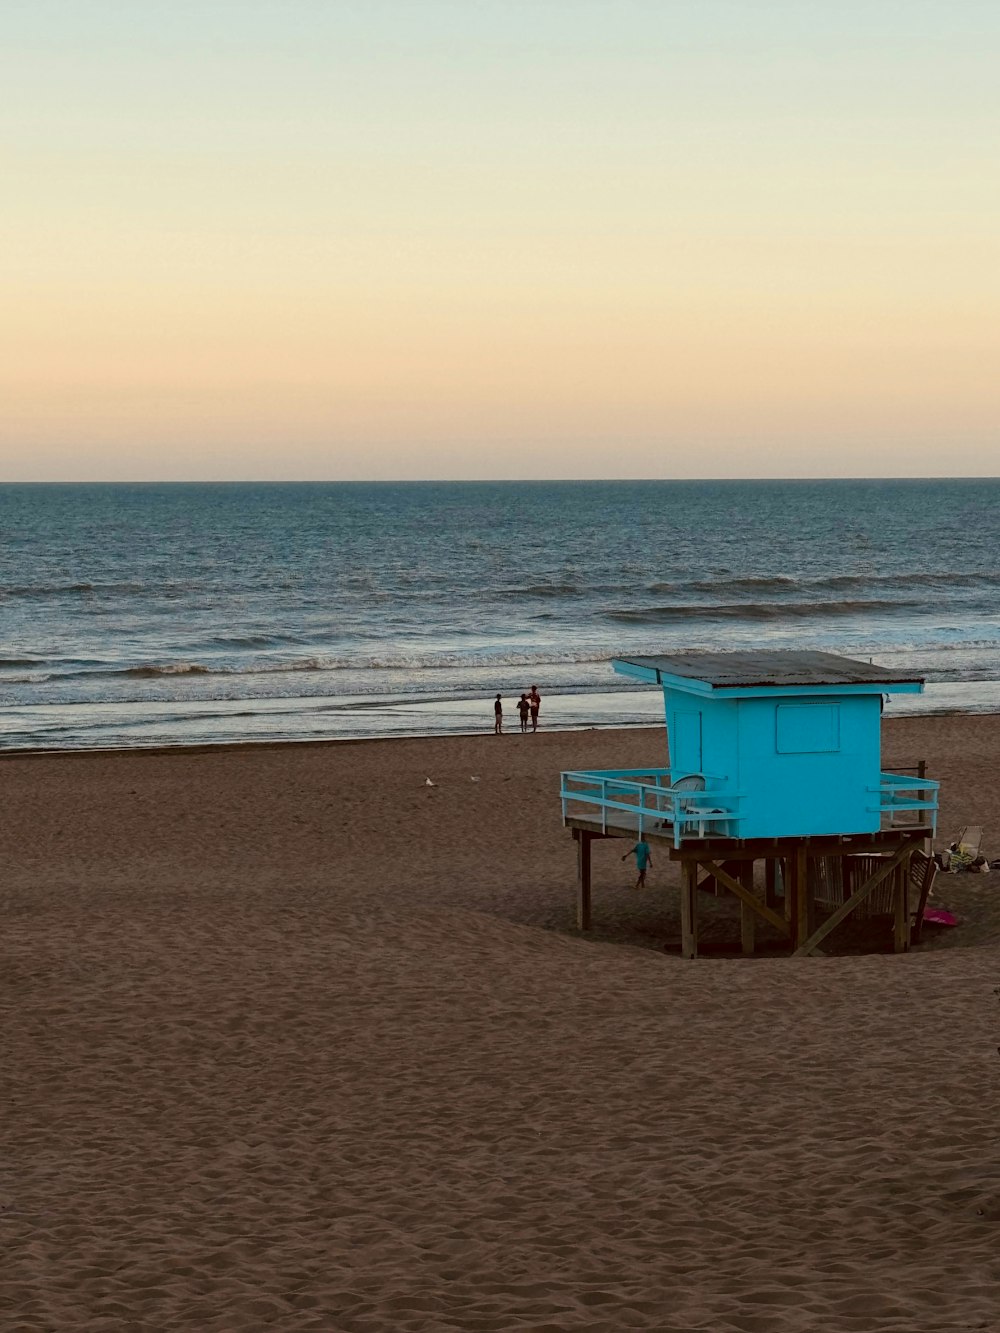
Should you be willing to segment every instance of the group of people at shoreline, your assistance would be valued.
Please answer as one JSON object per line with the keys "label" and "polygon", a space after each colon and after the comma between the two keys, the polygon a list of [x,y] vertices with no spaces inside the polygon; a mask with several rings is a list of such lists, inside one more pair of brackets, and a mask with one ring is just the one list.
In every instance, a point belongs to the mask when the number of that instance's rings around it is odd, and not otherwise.
{"label": "group of people at shoreline", "polygon": [[[532,685],[529,692],[522,692],[516,706],[520,721],[520,730],[523,734],[528,732],[530,719],[530,731],[535,732],[538,728],[538,722],[541,700],[537,685]],[[502,695],[497,693],[494,704],[494,734],[502,734],[503,728],[503,704]]]}

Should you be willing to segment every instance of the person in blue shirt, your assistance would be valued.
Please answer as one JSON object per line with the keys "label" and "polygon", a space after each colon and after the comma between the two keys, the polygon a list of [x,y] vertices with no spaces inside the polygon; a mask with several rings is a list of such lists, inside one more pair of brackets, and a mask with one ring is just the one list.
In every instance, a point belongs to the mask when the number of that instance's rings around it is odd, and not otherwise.
{"label": "person in blue shirt", "polygon": [[634,887],[638,889],[645,886],[647,868],[652,866],[651,850],[649,844],[641,837],[630,851],[625,853],[621,859],[625,860],[631,855],[635,855],[638,874],[637,881]]}

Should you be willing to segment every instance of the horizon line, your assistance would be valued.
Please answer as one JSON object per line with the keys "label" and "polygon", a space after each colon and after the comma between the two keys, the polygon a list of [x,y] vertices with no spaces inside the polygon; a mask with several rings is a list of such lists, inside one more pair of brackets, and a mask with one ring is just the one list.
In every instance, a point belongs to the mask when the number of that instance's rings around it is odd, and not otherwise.
{"label": "horizon line", "polygon": [[1000,474],[949,474],[846,476],[800,476],[652,477],[569,477],[562,476],[522,478],[498,477],[439,477],[417,478],[395,477],[347,478],[322,477],[302,478],[100,478],[87,479],[59,478],[0,479],[0,487],[31,486],[119,486],[270,485],[278,486],[309,485],[535,485],[558,484],[581,485],[632,484],[729,484],[753,482],[763,483],[872,482],[912,483],[931,481],[1000,481]]}

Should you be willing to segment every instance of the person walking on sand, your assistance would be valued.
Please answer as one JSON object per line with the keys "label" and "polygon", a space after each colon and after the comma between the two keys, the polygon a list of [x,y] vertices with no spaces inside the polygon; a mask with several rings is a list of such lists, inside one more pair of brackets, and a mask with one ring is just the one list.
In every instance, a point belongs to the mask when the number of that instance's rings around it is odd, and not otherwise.
{"label": "person walking on sand", "polygon": [[638,875],[634,888],[639,889],[645,887],[647,868],[652,866],[651,850],[648,844],[640,834],[640,838],[630,851],[625,853],[621,859],[625,860],[631,855],[635,854]]}
{"label": "person walking on sand", "polygon": [[532,685],[528,696],[532,726],[532,731],[536,733],[538,726],[538,719],[541,700],[537,685]]}
{"label": "person walking on sand", "polygon": [[528,728],[528,721],[530,710],[530,703],[527,695],[522,693],[518,702],[517,707],[520,718],[520,727],[522,734],[527,732]]}
{"label": "person walking on sand", "polygon": [[501,696],[498,692],[494,704],[494,714],[495,716],[494,729],[495,734],[502,734],[503,713]]}

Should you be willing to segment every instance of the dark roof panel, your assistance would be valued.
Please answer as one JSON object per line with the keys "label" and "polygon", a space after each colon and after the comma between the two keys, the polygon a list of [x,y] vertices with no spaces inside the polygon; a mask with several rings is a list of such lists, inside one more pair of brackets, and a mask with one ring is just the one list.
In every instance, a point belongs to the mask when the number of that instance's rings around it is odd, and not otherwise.
{"label": "dark roof panel", "polygon": [[621,662],[671,675],[704,682],[716,688],[806,686],[833,685],[924,683],[921,676],[829,653],[804,651],[762,651],[724,653],[698,652],[616,658]]}

